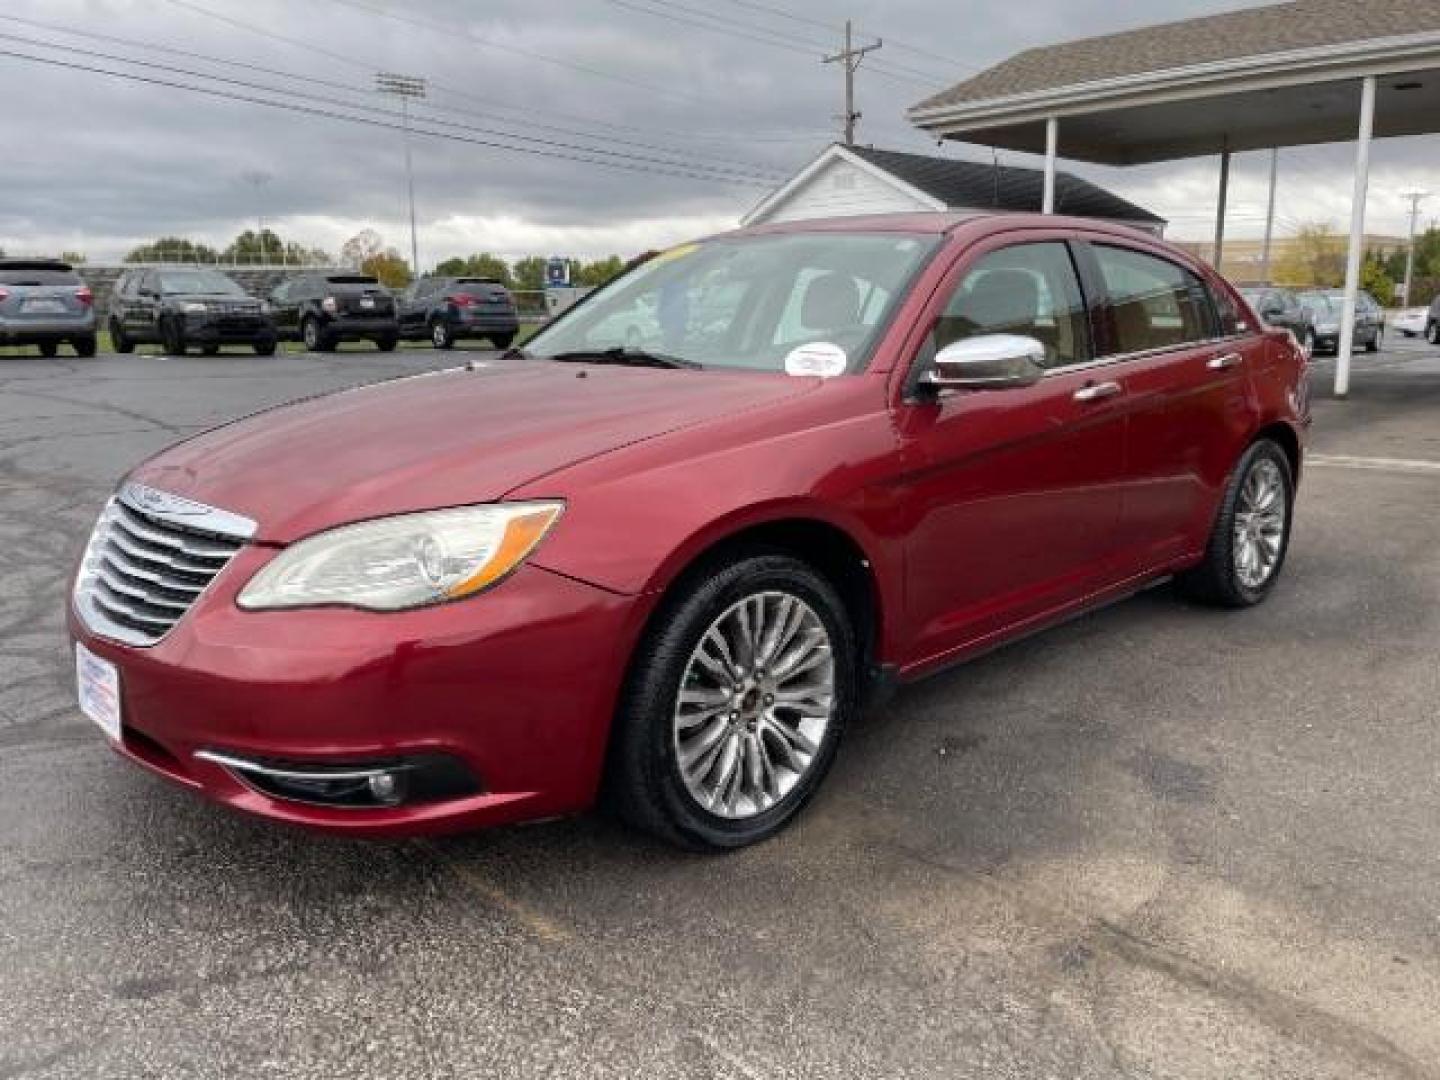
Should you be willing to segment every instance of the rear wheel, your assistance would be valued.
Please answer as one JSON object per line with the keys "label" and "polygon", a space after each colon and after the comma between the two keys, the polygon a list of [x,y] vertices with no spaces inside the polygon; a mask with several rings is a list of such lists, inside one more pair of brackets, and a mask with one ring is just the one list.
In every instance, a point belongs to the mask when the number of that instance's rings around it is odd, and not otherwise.
{"label": "rear wheel", "polygon": [[54,342],[41,342],[37,346],[41,355],[47,358],[52,358],[56,356],[58,352],[58,343]]}
{"label": "rear wheel", "polygon": [[273,338],[259,340],[253,345],[253,349],[256,354],[262,356],[273,356],[277,350],[277,341]]}
{"label": "rear wheel", "polygon": [[77,356],[84,358],[93,358],[97,352],[97,338],[92,335],[76,339],[71,343]]}
{"label": "rear wheel", "polygon": [[1248,448],[1231,476],[1202,563],[1176,577],[1178,585],[1192,598],[1216,606],[1236,608],[1251,606],[1265,600],[1280,575],[1288,549],[1294,493],[1290,462],[1281,447],[1270,439],[1261,439]]}
{"label": "rear wheel", "polygon": [[398,342],[398,335],[391,334],[379,337],[374,341],[379,351],[390,352],[396,349]]}
{"label": "rear wheel", "polygon": [[215,356],[219,354],[220,350],[220,346],[217,344],[202,345],[202,354],[206,356]]}
{"label": "rear wheel", "polygon": [[492,335],[490,339],[495,348],[502,351],[508,349],[511,345],[515,337],[515,333]]}
{"label": "rear wheel", "polygon": [[626,821],[683,847],[714,850],[739,847],[770,837],[791,820],[817,788],[834,759],[843,728],[855,708],[857,667],[854,635],[845,607],[829,582],[800,560],[779,553],[751,555],[691,579],[664,607],[639,648],[616,721],[606,779],[608,798]]}
{"label": "rear wheel", "polygon": [[1366,345],[1366,351],[1370,353],[1375,353],[1379,351],[1383,342],[1383,332],[1378,329]]}
{"label": "rear wheel", "polygon": [[431,322],[430,333],[431,341],[434,348],[445,350],[452,348],[454,343],[454,335],[448,323],[441,319],[436,319]]}
{"label": "rear wheel", "polygon": [[307,351],[312,352],[328,351],[333,348],[333,343],[329,343],[316,318],[312,316],[307,316],[302,325],[302,341]]}

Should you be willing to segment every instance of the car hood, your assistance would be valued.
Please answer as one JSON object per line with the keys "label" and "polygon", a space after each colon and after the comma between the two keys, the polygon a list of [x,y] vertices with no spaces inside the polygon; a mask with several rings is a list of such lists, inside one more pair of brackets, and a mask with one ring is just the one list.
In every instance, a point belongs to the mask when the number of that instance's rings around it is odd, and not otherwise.
{"label": "car hood", "polygon": [[490,501],[569,465],[670,431],[788,399],[820,385],[820,380],[765,374],[588,366],[519,360],[423,375],[317,397],[241,419],[178,444],[138,467],[130,479],[254,519],[261,542],[285,543],[338,524],[396,513]]}
{"label": "car hood", "polygon": [[259,301],[250,296],[231,293],[194,294],[190,293],[168,293],[163,296],[166,301],[178,303],[189,302],[220,303],[246,303],[258,305]]}

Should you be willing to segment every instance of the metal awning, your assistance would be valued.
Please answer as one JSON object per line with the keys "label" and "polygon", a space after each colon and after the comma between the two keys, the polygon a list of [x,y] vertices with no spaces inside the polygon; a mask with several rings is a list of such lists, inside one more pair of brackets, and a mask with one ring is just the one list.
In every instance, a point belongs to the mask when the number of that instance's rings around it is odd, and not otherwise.
{"label": "metal awning", "polygon": [[1348,300],[1336,373],[1336,394],[1348,392],[1355,298],[1358,288],[1371,138],[1440,133],[1440,5],[1431,0],[1377,0],[1339,5],[1332,0],[1298,0],[1294,3],[1246,10],[1024,52],[913,107],[907,116],[932,136],[1046,155],[1047,193],[1051,193],[1057,157],[1111,165],[1140,164],[1217,154],[1222,158],[1214,262],[1220,262],[1230,154],[1239,151],[1356,140],[1357,152],[1346,286]]}

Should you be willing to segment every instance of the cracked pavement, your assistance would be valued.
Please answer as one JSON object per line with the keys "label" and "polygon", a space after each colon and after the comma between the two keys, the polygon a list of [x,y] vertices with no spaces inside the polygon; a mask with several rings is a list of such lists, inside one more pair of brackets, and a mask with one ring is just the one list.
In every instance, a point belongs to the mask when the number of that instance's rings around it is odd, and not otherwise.
{"label": "cracked pavement", "polygon": [[[1440,1077],[1440,663],[1440,470],[1316,465],[1306,470],[1287,575],[1269,604],[1241,615],[1189,608],[1164,586],[912,687],[850,731],[833,774],[806,815],[776,841],[726,857],[682,856],[595,817],[435,841],[370,845],[309,836],[231,815],[116,759],[75,706],[62,616],[67,573],[107,492],[127,466],[180,436],[276,402],[457,361],[430,352],[332,355],[0,359],[0,1078],[279,1076],[817,1077]],[[1440,463],[1440,353],[1404,346],[1358,363],[1351,402],[1318,402],[1315,452]]]}

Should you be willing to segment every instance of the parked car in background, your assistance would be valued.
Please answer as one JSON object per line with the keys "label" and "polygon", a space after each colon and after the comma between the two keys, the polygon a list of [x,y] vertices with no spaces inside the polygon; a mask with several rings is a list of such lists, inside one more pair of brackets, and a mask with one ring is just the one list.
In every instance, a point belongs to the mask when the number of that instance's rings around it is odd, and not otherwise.
{"label": "parked car in background", "polygon": [[126,270],[113,286],[107,324],[115,352],[130,353],[138,343],[158,343],[171,356],[183,356],[189,347],[198,346],[205,355],[215,355],[223,345],[250,346],[258,355],[272,355],[278,346],[274,324],[261,303],[225,274],[209,268],[159,268]]}
{"label": "parked car in background", "polygon": [[513,299],[504,285],[494,279],[479,277],[425,277],[412,284],[402,295],[400,312],[401,334],[408,339],[429,339],[437,349],[449,349],[460,339],[487,339],[498,349],[508,349],[518,331],[518,317]]}
{"label": "parked car in background", "polygon": [[[1298,295],[1301,305],[1310,312],[1315,333],[1315,351],[1335,353],[1338,349],[1344,300],[1343,289],[1305,290]],[[1369,353],[1378,351],[1383,341],[1384,321],[1383,310],[1369,293],[1362,290],[1357,296],[1353,340],[1353,346],[1365,348]]]}
{"label": "parked car in background", "polygon": [[399,339],[397,307],[393,294],[373,276],[355,273],[326,274],[316,273],[301,275],[284,282],[272,291],[268,302],[281,338],[302,341],[308,351],[332,351],[343,341],[370,340],[382,351],[393,351]]}
{"label": "parked car in background", "polygon": [[[1015,214],[912,214],[787,223],[686,244],[619,277],[502,359],[277,407],[194,437],[136,467],[101,513],[69,596],[82,704],[118,752],[178,784],[239,810],[355,837],[447,831],[582,811],[602,791],[627,820],[677,844],[704,849],[736,848],[776,833],[815,792],[867,693],[924,675],[1175,575],[1188,596],[1237,609],[1263,602],[1282,574],[1307,422],[1305,357],[1289,333],[1255,326],[1228,285],[1206,265],[1157,239],[1091,219]],[[657,313],[664,352],[613,345],[614,315],[640,307]]]}
{"label": "parked car in background", "polygon": [[43,356],[54,357],[61,343],[69,344],[80,357],[93,357],[97,351],[95,315],[92,292],[69,264],[56,260],[0,258],[0,345],[35,345]]}
{"label": "parked car in background", "polygon": [[1290,330],[1305,349],[1308,356],[1316,351],[1317,340],[1312,313],[1300,301],[1296,292],[1290,289],[1274,287],[1264,288],[1247,288],[1240,289],[1241,295],[1251,306],[1259,318],[1267,325]]}
{"label": "parked car in background", "polygon": [[1427,316],[1425,332],[1425,339],[1433,345],[1440,345],[1440,295],[1437,295],[1432,301],[1427,311]]}
{"label": "parked car in background", "polygon": [[1425,307],[1411,307],[1403,310],[1394,315],[1390,322],[1392,328],[1408,338],[1420,337],[1425,335],[1426,330],[1429,319],[1429,309]]}

